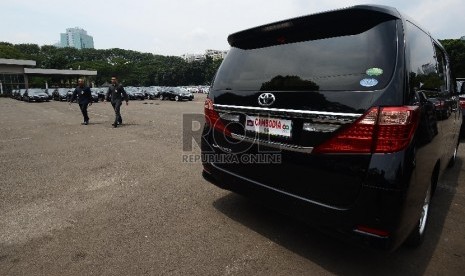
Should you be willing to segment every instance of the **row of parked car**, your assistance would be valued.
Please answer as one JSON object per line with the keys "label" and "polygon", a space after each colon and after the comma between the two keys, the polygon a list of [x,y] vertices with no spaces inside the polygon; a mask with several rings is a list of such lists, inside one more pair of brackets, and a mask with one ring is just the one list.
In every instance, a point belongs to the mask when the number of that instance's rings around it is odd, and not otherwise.
{"label": "row of parked car", "polygon": [[31,102],[32,101],[50,101],[52,98],[52,91],[48,89],[34,88],[31,88],[27,89],[21,89],[13,90],[11,94],[11,98],[13,98],[19,100]]}
{"label": "row of parked car", "polygon": [[[135,87],[129,86],[124,88],[128,95],[129,100],[143,100],[148,99],[152,100],[156,99],[165,100],[173,100],[178,101],[187,100],[192,101],[194,98],[194,94],[184,87],[159,87],[155,86],[149,87]],[[19,100],[31,102],[33,101],[40,102],[53,100],[58,101],[68,101],[71,99],[74,88],[50,88],[46,89],[38,88],[31,88],[27,89],[20,89],[12,91],[11,97]],[[91,88],[93,102],[104,101],[108,87],[97,87],[95,88]]]}

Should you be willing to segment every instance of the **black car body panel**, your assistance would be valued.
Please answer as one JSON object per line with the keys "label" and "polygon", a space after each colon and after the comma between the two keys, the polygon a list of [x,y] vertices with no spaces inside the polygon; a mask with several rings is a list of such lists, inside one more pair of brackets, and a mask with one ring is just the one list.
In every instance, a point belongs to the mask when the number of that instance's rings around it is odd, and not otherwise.
{"label": "black car body panel", "polygon": [[[232,47],[218,71],[206,102],[206,122],[202,138],[202,159],[205,177],[217,186],[269,202],[281,203],[289,213],[321,226],[328,227],[349,238],[363,241],[385,249],[395,249],[413,232],[421,217],[427,191],[435,188],[435,179],[443,172],[458,145],[458,132],[462,117],[451,77],[447,56],[441,44],[395,9],[381,6],[357,6],[345,9],[287,20],[254,28],[230,35],[228,41]],[[365,152],[339,152],[321,148],[357,125],[369,121],[371,114],[376,114],[373,120],[375,134],[391,135],[390,120],[404,124],[399,116],[410,114],[411,125],[407,141],[403,146],[391,151],[378,150],[378,145],[392,145],[389,137],[374,137]],[[277,133],[268,132],[272,124],[283,124],[288,130]],[[272,158],[262,162],[249,162],[252,157],[264,154]],[[264,124],[265,132],[250,130],[254,124]],[[228,156],[226,162],[217,156]],[[280,161],[275,163],[269,161],[275,157]]]}
{"label": "black car body panel", "polygon": [[44,89],[36,88],[30,88],[26,90],[22,97],[23,101],[32,102],[41,102],[48,101],[50,100],[50,96],[46,93]]}
{"label": "black car body panel", "polygon": [[462,124],[460,134],[461,134],[461,138],[465,138],[465,94],[461,94],[459,97],[460,106],[462,114]]}

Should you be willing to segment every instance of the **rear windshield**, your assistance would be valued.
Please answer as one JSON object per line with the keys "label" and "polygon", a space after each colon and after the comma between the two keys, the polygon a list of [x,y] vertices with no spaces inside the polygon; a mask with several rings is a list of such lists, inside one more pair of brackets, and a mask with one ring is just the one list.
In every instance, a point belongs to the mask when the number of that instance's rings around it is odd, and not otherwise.
{"label": "rear windshield", "polygon": [[[314,91],[318,90],[349,91],[369,91],[382,89],[389,83],[395,66],[397,55],[397,32],[395,19],[383,20],[379,22],[368,21],[365,25],[355,18],[356,23],[346,23],[345,28],[336,29],[340,32],[345,29],[349,30],[347,34],[327,35],[327,37],[321,37],[321,30],[317,39],[296,40],[291,37],[287,38],[285,33],[276,37],[273,45],[268,44],[253,43],[253,37],[244,42],[233,45],[219,69],[213,85],[213,90],[249,90],[272,91],[300,91],[305,90]],[[263,40],[263,36],[256,39]],[[355,26],[347,26],[351,24]]]}

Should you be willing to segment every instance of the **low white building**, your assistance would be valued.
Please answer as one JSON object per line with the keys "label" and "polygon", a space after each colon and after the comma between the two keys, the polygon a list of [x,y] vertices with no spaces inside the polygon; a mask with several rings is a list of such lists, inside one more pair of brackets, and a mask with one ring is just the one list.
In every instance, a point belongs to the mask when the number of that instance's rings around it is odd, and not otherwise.
{"label": "low white building", "polygon": [[208,49],[208,50],[205,51],[205,54],[184,54],[180,56],[186,61],[189,62],[199,61],[202,61],[206,59],[206,57],[210,57],[214,60],[224,59],[228,51],[225,51]]}
{"label": "low white building", "polygon": [[187,62],[191,63],[192,62],[197,61],[201,61],[205,60],[206,56],[201,54],[183,54],[181,57]]}

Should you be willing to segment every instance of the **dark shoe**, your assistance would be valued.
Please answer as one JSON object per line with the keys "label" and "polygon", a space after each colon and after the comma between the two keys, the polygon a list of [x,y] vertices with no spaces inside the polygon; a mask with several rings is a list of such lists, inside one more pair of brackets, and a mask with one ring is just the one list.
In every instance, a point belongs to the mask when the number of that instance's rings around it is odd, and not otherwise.
{"label": "dark shoe", "polygon": [[85,124],[83,125],[88,125],[88,121],[87,121],[83,123]]}
{"label": "dark shoe", "polygon": [[111,125],[115,128],[117,128],[117,124],[115,123]]}

